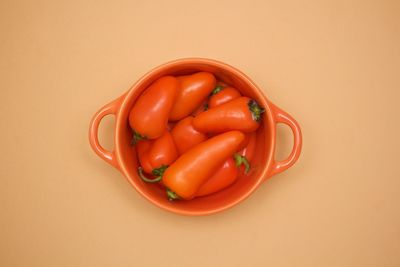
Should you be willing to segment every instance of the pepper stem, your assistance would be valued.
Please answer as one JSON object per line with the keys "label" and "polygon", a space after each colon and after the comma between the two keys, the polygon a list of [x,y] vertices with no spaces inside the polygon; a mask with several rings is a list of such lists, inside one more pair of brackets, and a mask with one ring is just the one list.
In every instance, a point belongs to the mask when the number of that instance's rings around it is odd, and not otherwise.
{"label": "pepper stem", "polygon": [[251,99],[248,103],[249,110],[251,111],[253,120],[257,121],[258,123],[261,119],[261,114],[265,112],[265,109],[261,108],[260,106],[255,100]]}
{"label": "pepper stem", "polygon": [[211,95],[211,96],[216,94],[221,91],[224,87],[220,85],[219,85],[214,88],[216,89],[213,89],[213,90],[210,95]]}
{"label": "pepper stem", "polygon": [[140,178],[144,181],[148,183],[155,183],[161,181],[162,177],[163,176],[159,176],[153,179],[148,178],[145,176],[143,172],[143,168],[142,167],[138,167],[138,174]]}
{"label": "pepper stem", "polygon": [[178,200],[179,198],[179,196],[174,192],[168,188],[167,187],[166,191],[169,202],[170,201]]}
{"label": "pepper stem", "polygon": [[157,168],[152,170],[152,174],[155,176],[157,176],[162,177],[165,171],[168,167],[168,165],[161,165],[161,167]]}
{"label": "pepper stem", "polygon": [[250,164],[248,160],[245,156],[240,155],[239,153],[235,153],[234,155],[234,159],[237,167],[241,167],[239,166],[244,165],[245,167],[245,174],[247,174],[250,170]]}
{"label": "pepper stem", "polygon": [[135,144],[141,140],[146,140],[147,138],[146,136],[142,135],[139,133],[135,131],[133,131],[133,136],[131,141],[131,145],[134,145],[132,146],[137,145]]}

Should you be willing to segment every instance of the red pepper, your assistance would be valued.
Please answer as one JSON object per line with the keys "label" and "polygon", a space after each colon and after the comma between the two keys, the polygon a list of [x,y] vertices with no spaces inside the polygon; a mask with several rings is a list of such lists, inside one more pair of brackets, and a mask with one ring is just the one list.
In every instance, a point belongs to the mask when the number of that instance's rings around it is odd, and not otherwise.
{"label": "red pepper", "polygon": [[169,116],[170,120],[175,121],[179,120],[191,114],[208,96],[215,86],[216,80],[213,74],[206,72],[199,72],[194,74],[185,76],[178,76],[179,84],[176,100]]}
{"label": "red pepper", "polygon": [[251,132],[253,133],[248,134],[249,138],[247,143],[245,147],[238,153],[242,155],[243,156],[244,156],[250,161],[252,160],[256,149],[257,133],[255,132]]}
{"label": "red pepper", "polygon": [[217,171],[208,180],[204,182],[196,193],[196,196],[203,196],[211,194],[219,191],[225,188],[235,182],[238,176],[238,169],[233,158],[229,157]]}
{"label": "red pepper", "polygon": [[[176,148],[175,144],[171,135],[168,131],[165,131],[163,135],[157,139],[153,140],[142,140],[137,143],[136,147],[140,165],[139,169],[139,173],[142,179],[148,182],[155,182],[160,181],[163,173],[167,167],[175,161],[178,156],[178,152]],[[153,180],[147,181],[145,176],[143,175],[142,170],[143,170],[147,173],[152,174],[157,177]]]}
{"label": "red pepper", "polygon": [[134,136],[133,143],[135,143],[139,140],[144,139],[154,139],[161,136],[167,127],[168,119],[177,95],[178,81],[175,77],[169,76],[165,76],[158,79],[145,90],[138,98],[130,112],[129,119],[129,123],[134,132]]}
{"label": "red pepper", "polygon": [[211,94],[211,96],[208,103],[208,107],[211,108],[215,107],[228,102],[241,96],[240,92],[236,89],[232,87],[224,87],[220,85],[215,88]]}
{"label": "red pepper", "polygon": [[237,180],[238,176],[239,169],[243,171],[245,174],[249,173],[251,166],[250,162],[253,158],[256,147],[256,131],[245,135],[245,139],[242,144],[243,148],[239,152],[234,154],[233,158],[229,157],[220,168],[216,171],[214,175],[209,178],[200,188],[196,194],[196,196],[203,196],[211,194],[219,191],[227,187],[232,184]]}
{"label": "red pepper", "polygon": [[192,199],[203,183],[215,173],[225,161],[228,157],[232,156],[242,143],[244,139],[244,134],[238,131],[231,131],[213,137],[195,146],[182,155],[164,171],[163,182],[166,186],[180,197],[184,199]]}
{"label": "red pepper", "polygon": [[238,130],[247,133],[257,130],[260,124],[264,110],[258,105],[256,101],[247,97],[240,97],[205,111],[194,118],[192,123],[195,129],[201,132],[210,133],[219,133],[234,130]]}
{"label": "red pepper", "polygon": [[172,130],[171,134],[175,142],[177,148],[180,155],[182,154],[192,147],[206,140],[207,138],[206,134],[197,131],[193,128],[192,124],[193,116],[188,116],[177,123]]}

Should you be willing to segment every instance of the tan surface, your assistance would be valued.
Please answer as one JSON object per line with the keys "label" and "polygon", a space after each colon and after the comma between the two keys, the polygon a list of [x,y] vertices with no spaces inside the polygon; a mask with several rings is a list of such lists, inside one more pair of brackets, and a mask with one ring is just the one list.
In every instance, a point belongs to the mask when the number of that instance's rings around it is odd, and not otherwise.
{"label": "tan surface", "polygon": [[[400,88],[400,25],[398,1],[240,1],[167,1],[163,4],[144,1],[40,1],[22,1],[2,0],[0,4],[0,100],[1,145],[0,186],[0,266],[400,266],[400,199],[399,142]],[[293,168],[269,181],[244,203],[230,210],[214,216],[193,218],[179,216],[162,211],[139,196],[119,173],[99,159],[89,148],[87,134],[89,120],[98,108],[119,95],[149,69],[168,60],[190,56],[202,56],[222,60],[243,70],[259,84],[273,101],[293,115],[303,125],[304,149],[299,162]],[[290,134],[283,126],[279,131],[281,158],[290,148]],[[104,145],[111,147],[113,121],[108,118],[101,135]]]}

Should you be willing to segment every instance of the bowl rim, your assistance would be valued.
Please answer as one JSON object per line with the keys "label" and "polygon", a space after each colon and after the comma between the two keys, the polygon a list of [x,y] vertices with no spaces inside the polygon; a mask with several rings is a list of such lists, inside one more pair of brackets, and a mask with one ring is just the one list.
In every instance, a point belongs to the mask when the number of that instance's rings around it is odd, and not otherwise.
{"label": "bowl rim", "polygon": [[[116,158],[119,164],[119,169],[124,175],[137,192],[149,201],[160,208],[177,214],[193,216],[210,215],[230,208],[238,204],[249,197],[260,185],[264,181],[268,174],[273,162],[276,141],[276,125],[271,106],[272,104],[263,92],[248,76],[238,69],[228,64],[217,60],[206,58],[193,58],[184,58],[172,60],[155,67],[146,73],[133,84],[125,94],[120,107],[116,115],[115,128],[115,152]],[[218,207],[206,210],[196,211],[184,210],[180,209],[176,206],[163,204],[159,202],[143,191],[135,180],[131,176],[123,162],[121,154],[121,149],[122,141],[119,134],[117,134],[125,122],[120,115],[122,109],[126,109],[130,98],[135,94],[135,89],[139,87],[154,76],[163,71],[172,67],[186,64],[201,64],[214,66],[224,70],[238,77],[252,88],[258,99],[262,100],[261,104],[266,110],[265,115],[267,119],[265,126],[269,132],[269,138],[265,138],[265,143],[269,150],[268,156],[265,163],[256,180],[250,188],[241,195],[232,201]]]}

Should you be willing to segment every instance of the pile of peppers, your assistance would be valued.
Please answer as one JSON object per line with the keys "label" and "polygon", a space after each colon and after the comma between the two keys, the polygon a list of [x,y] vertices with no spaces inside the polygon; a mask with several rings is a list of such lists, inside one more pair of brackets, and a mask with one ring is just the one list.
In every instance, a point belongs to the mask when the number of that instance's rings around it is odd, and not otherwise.
{"label": "pile of peppers", "polygon": [[264,110],[255,100],[241,94],[240,90],[218,81],[212,73],[204,72],[198,72],[190,75],[180,76],[163,76],[152,83],[138,98],[130,112],[129,123],[133,133],[132,141],[139,160],[138,174],[143,181],[149,183],[161,183],[166,189],[166,194],[169,200],[187,200],[215,193],[231,185],[238,179],[240,172],[248,174],[251,168],[251,160],[253,156],[256,144],[256,131],[259,127]]}

